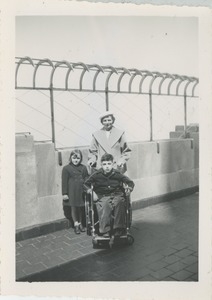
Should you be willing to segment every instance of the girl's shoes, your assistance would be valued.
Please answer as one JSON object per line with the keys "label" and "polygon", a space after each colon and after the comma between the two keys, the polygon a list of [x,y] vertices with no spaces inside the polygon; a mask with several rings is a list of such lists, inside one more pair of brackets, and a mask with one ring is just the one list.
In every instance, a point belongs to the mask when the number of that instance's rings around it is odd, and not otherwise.
{"label": "girl's shoes", "polygon": [[81,232],[85,232],[85,228],[83,227],[81,223],[76,222],[75,227],[74,225],[74,230],[75,234],[80,234]]}
{"label": "girl's shoes", "polygon": [[74,228],[75,235],[76,234],[80,234],[80,230],[79,225],[76,225]]}

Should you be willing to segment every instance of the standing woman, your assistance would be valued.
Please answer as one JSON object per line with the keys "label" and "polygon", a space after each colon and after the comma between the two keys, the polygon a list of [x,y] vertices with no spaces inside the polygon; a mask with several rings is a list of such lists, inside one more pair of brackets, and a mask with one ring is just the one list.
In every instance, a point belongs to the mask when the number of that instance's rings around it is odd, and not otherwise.
{"label": "standing woman", "polygon": [[101,165],[101,159],[102,155],[106,153],[111,154],[114,158],[114,168],[118,170],[123,174],[126,170],[126,163],[130,157],[130,153],[131,151],[127,144],[124,130],[118,129],[112,125],[115,123],[115,118],[112,112],[107,111],[100,116],[100,122],[102,123],[103,127],[99,130],[93,133],[92,137],[92,141],[90,146],[88,158],[88,165],[95,168],[99,169]]}
{"label": "standing woman", "polygon": [[69,164],[63,167],[62,174],[62,185],[63,205],[64,213],[67,218],[68,213],[66,212],[71,212],[71,216],[73,220],[74,224],[74,230],[76,234],[80,234],[80,233],[85,231],[85,230],[82,224],[83,215],[84,207],[83,190],[83,186],[84,182],[88,176],[88,172],[86,166],[81,164],[82,160],[82,152],[77,149],[72,151],[70,155]]}

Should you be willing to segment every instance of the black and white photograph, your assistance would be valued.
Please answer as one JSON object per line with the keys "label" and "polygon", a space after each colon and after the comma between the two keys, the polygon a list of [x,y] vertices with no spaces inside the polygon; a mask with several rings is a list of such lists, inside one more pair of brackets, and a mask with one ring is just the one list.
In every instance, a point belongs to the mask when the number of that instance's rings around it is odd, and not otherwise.
{"label": "black and white photograph", "polygon": [[[16,197],[17,254],[16,258],[17,280],[33,281],[153,281],[157,280],[198,281],[198,172],[199,168],[198,75],[198,18],[103,16],[21,16],[16,18]],[[120,185],[125,183],[130,189],[129,199]],[[113,176],[113,169],[118,170],[122,176]],[[92,185],[95,193],[89,194]],[[112,155],[108,157],[102,158],[105,153]]]}
{"label": "black and white photograph", "polygon": [[[200,154],[203,137],[201,133],[202,108],[201,77],[204,73],[200,61],[200,45],[203,39],[200,26],[203,17],[188,10],[161,10],[151,9],[140,12],[135,10],[108,10],[79,10],[75,13],[70,9],[63,13],[24,13],[18,12],[14,19],[14,117],[14,211],[14,280],[19,288],[24,284],[31,287],[41,284],[44,288],[50,283],[82,285],[104,284],[108,287],[135,284],[150,289],[144,298],[133,292],[132,299],[154,299],[147,296],[154,292],[151,284],[168,285],[171,292],[173,284],[183,284],[184,288],[199,286],[205,275],[201,266],[202,258],[201,244],[204,240],[200,216],[202,196],[206,190],[201,195],[201,159]],[[198,291],[195,297],[189,296],[181,299],[197,299]],[[52,296],[54,289],[47,294]],[[29,295],[38,295],[36,291]]]}

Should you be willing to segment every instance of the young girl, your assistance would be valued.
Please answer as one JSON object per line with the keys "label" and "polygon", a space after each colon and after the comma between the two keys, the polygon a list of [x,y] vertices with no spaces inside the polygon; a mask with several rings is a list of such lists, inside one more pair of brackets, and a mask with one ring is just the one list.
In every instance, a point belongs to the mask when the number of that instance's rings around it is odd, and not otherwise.
{"label": "young girl", "polygon": [[71,216],[73,220],[74,224],[74,230],[76,234],[81,234],[79,233],[85,231],[82,224],[82,219],[84,206],[83,193],[83,185],[85,180],[88,176],[88,172],[86,167],[81,164],[82,158],[82,154],[80,150],[76,149],[71,152],[69,160],[69,164],[63,167],[62,174],[62,188],[63,202],[64,214],[65,212],[65,207],[71,209]]}

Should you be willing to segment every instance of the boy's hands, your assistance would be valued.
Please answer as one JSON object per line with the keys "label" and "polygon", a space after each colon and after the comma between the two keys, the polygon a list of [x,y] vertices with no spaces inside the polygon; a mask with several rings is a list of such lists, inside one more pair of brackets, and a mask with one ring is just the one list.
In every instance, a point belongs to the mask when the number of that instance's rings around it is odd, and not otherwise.
{"label": "boy's hands", "polygon": [[87,189],[86,193],[87,191],[87,194],[92,194],[93,198],[94,203],[95,202],[99,199],[98,198],[97,194],[93,191],[93,195],[92,193],[92,189],[90,188],[91,189]]}

